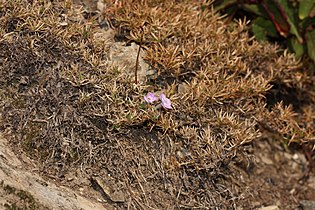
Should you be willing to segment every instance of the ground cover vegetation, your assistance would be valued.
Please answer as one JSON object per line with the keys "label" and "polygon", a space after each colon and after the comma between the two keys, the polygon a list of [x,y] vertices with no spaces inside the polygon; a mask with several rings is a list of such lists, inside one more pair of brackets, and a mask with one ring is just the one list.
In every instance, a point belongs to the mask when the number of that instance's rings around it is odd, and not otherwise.
{"label": "ground cover vegetation", "polygon": [[[278,142],[305,144],[310,155],[314,142],[314,72],[310,69],[304,69],[293,55],[273,44],[258,42],[248,34],[246,21],[240,21],[227,25],[222,17],[209,8],[207,2],[197,1],[106,1],[103,12],[96,16],[69,1],[36,1],[16,0],[0,2],[0,88],[1,128],[6,134],[18,152],[23,151],[38,163],[43,174],[47,174],[61,180],[71,171],[79,170],[95,183],[95,176],[115,183],[116,188],[124,191],[125,195],[116,201],[111,198],[106,198],[118,208],[148,209],[195,208],[215,208],[238,207],[245,199],[250,209],[253,189],[235,183],[242,171],[247,170],[251,157],[247,149],[250,144],[260,139],[264,132]],[[146,53],[144,58],[157,73],[155,77],[135,83],[134,74],[109,63],[108,51],[112,43],[95,35],[103,28],[113,27],[116,31],[116,41],[124,41],[127,45],[134,42],[142,46]],[[165,94],[160,100],[168,100],[167,109],[147,102],[144,97],[149,93]],[[131,72],[137,68],[131,65]]]}
{"label": "ground cover vegetation", "polygon": [[315,32],[314,28],[315,24],[315,1],[311,0],[301,1],[277,0],[251,0],[243,1],[233,0],[231,1],[227,0],[225,1],[217,0],[212,2],[215,8],[229,15],[229,20],[236,16],[245,16],[252,20],[250,26],[252,32],[258,40],[269,40],[276,41],[287,48],[296,55],[297,58],[305,57],[309,57],[314,63],[315,59],[315,42],[314,44],[315,36]]}

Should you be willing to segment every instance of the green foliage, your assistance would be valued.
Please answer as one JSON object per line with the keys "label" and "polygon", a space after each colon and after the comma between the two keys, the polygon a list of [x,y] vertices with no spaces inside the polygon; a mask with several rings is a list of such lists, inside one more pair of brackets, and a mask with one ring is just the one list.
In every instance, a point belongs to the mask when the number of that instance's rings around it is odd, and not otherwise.
{"label": "green foliage", "polygon": [[[315,62],[315,0],[302,0],[298,1],[282,0],[242,0],[244,1],[237,0],[233,1],[227,0],[215,0],[213,3],[214,7],[219,11],[226,13],[232,18],[241,11],[245,13],[245,15],[252,19],[251,26],[251,30],[252,32],[258,40],[266,40],[275,39],[283,41],[290,50],[295,53],[296,57],[299,58],[306,54]],[[244,13],[239,14],[244,15]]]}

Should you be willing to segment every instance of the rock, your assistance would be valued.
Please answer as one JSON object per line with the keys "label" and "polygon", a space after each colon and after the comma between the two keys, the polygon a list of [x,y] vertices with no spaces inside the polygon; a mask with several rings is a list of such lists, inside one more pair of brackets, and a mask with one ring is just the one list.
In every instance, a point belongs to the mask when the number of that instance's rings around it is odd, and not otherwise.
{"label": "rock", "polygon": [[[45,209],[63,209],[84,210],[88,210],[92,209],[96,210],[100,210],[104,209],[104,206],[98,203],[83,197],[80,193],[66,187],[59,187],[52,183],[44,180],[37,174],[30,172],[31,170],[27,169],[26,165],[28,161],[26,158],[21,162],[9,147],[7,142],[0,133],[0,181],[2,188],[0,189],[0,209],[5,209],[4,205],[8,204],[8,198],[6,193],[1,193],[3,187],[13,189],[11,190],[25,193],[29,197],[41,206],[45,206]],[[20,201],[12,201],[15,203]],[[18,200],[18,197],[14,198]]]}
{"label": "rock", "polygon": [[109,42],[114,42],[115,30],[111,29],[103,30],[105,29],[99,29],[93,33],[93,38],[98,42],[102,42],[106,44],[111,43]]}
{"label": "rock", "polygon": [[298,163],[300,164],[307,165],[307,161],[308,163],[307,159],[306,159],[304,154],[298,153],[296,153],[292,156],[293,160],[294,160]]}
{"label": "rock", "polygon": [[271,205],[271,206],[262,207],[256,210],[279,210],[279,207],[275,205]]}
{"label": "rock", "polygon": [[107,5],[105,5],[103,0],[98,0],[97,2],[97,6],[96,6],[98,11],[103,12],[105,10],[106,6]]}
{"label": "rock", "polygon": [[307,200],[303,200],[301,201],[300,202],[300,206],[302,209],[303,210],[314,210],[315,208],[315,201]]}
{"label": "rock", "polygon": [[89,12],[93,12],[97,11],[97,0],[75,0],[75,2],[79,4],[80,3],[84,5],[85,9]]}
{"label": "rock", "polygon": [[308,186],[309,187],[315,190],[315,176],[310,176],[307,182]]}
{"label": "rock", "polygon": [[94,185],[95,190],[99,191],[105,200],[110,200],[110,202],[121,203],[125,202],[126,201],[126,197],[125,190],[124,191],[121,187],[117,187],[120,185],[112,182],[112,180],[105,180],[98,177],[92,178],[91,176],[91,181],[92,185]]}
{"label": "rock", "polygon": [[[112,44],[109,51],[109,61],[110,61],[112,65],[117,66],[127,73],[127,74],[133,78],[134,78],[137,56],[139,48],[139,46],[132,42],[130,46],[125,46],[125,43],[119,42],[117,42]],[[156,74],[156,71],[149,69],[149,66],[143,59],[145,53],[142,49],[140,52],[139,61],[138,71],[137,73],[139,82],[144,82],[148,76],[149,77],[150,77]]]}
{"label": "rock", "polygon": [[293,155],[287,152],[283,152],[284,157],[289,160],[293,159]]}
{"label": "rock", "polygon": [[262,162],[268,165],[272,165],[273,163],[273,162],[266,154],[262,154],[259,156]]}

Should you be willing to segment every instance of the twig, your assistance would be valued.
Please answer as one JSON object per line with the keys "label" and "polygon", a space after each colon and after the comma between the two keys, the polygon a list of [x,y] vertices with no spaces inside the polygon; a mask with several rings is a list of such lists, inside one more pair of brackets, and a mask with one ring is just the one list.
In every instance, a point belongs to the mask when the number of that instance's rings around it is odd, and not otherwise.
{"label": "twig", "polygon": [[142,27],[141,26],[141,31],[142,31],[140,40],[139,47],[136,60],[135,75],[135,81],[136,85],[138,83],[137,74],[138,70],[139,62],[140,51],[142,47],[142,43],[144,34],[144,31]]}

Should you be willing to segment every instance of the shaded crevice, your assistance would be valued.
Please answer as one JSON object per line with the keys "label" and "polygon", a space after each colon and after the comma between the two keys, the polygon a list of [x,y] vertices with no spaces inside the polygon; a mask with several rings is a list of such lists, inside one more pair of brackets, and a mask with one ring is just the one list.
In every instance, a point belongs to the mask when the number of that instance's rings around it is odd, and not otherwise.
{"label": "shaded crevice", "polygon": [[311,101],[311,97],[307,91],[296,87],[290,87],[285,84],[281,83],[270,83],[273,87],[267,92],[266,97],[267,108],[270,110],[276,104],[282,101],[284,105],[289,106],[287,105],[292,105],[293,108],[295,112],[300,112],[302,111],[302,107],[305,106],[310,105]]}

